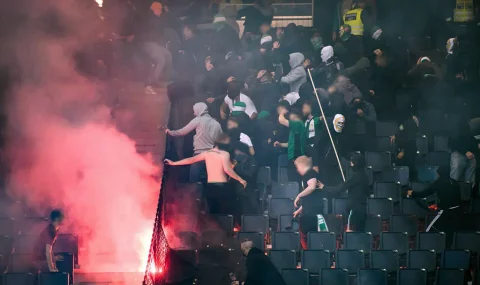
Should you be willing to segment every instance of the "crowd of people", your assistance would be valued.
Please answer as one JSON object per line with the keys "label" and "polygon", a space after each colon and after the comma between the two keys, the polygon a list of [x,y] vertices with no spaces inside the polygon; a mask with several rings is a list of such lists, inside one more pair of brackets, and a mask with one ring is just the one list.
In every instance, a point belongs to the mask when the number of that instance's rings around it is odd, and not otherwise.
{"label": "crowd of people", "polygon": [[[149,29],[158,31],[145,44],[155,50],[155,54],[149,53],[149,49],[143,50],[154,60],[153,78],[146,86],[146,93],[155,92],[150,83],[158,81],[160,75],[173,81],[169,88],[172,93],[182,89],[174,87],[188,85],[192,87],[194,119],[185,126],[177,130],[164,129],[169,136],[184,136],[195,131],[193,140],[194,156],[178,162],[166,161],[173,165],[191,164],[190,182],[207,182],[206,196],[212,214],[234,213],[236,225],[240,224],[240,215],[258,208],[248,189],[255,187],[256,171],[260,165],[276,169],[284,163],[280,157],[288,158],[288,177],[276,177],[277,171],[273,171],[274,179],[299,182],[301,191],[294,203],[297,208],[295,216],[307,217],[319,212],[322,196],[315,198],[318,188],[331,195],[349,189],[351,215],[349,229],[361,231],[365,226],[365,201],[371,191],[364,173],[365,164],[364,151],[376,150],[375,131],[377,120],[397,122],[399,127],[394,135],[390,137],[395,164],[399,166],[408,166],[411,181],[416,181],[417,149],[416,140],[419,130],[429,133],[428,118],[424,114],[434,109],[446,114],[460,113],[448,103],[462,97],[468,83],[463,70],[458,38],[452,36],[446,44],[445,60],[437,63],[425,55],[412,55],[400,38],[393,37],[376,25],[366,13],[364,0],[354,2],[332,39],[324,39],[316,29],[289,24],[285,27],[272,27],[272,15],[260,1],[238,13],[246,17],[244,34],[239,36],[238,27],[222,14],[215,15],[212,28],[201,32],[196,25],[184,23],[180,29],[183,37],[174,48],[162,46],[166,39],[166,34],[159,34],[159,22],[166,23],[168,19],[160,2],[152,2]],[[451,127],[443,130],[448,137],[452,153],[450,175],[452,180],[475,182],[475,155],[478,151],[478,146],[468,126],[468,114],[462,114],[461,118],[450,119]],[[303,218],[303,234],[316,227],[314,219]],[[346,171],[349,167],[353,169],[345,183]],[[227,175],[236,181],[228,182]],[[184,94],[171,94],[178,98]]]}

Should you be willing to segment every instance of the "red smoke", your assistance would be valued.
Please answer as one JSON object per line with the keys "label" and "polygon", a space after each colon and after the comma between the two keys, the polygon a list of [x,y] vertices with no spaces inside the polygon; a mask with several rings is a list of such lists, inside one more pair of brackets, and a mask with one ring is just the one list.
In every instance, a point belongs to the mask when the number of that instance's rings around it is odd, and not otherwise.
{"label": "red smoke", "polygon": [[[72,58],[76,49],[80,46],[95,40],[97,35],[90,33],[96,29],[81,9],[71,7],[71,1],[28,1],[21,13],[29,15],[16,30],[21,31],[12,38],[9,47],[13,53],[7,63],[14,62],[15,73],[21,77],[9,92],[8,109],[9,129],[8,154],[11,170],[8,189],[9,194],[44,213],[51,207],[63,208],[67,219],[65,227],[68,231],[78,235],[81,243],[80,265],[88,271],[144,271],[148,252],[158,196],[160,169],[155,165],[150,157],[137,154],[134,141],[117,130],[111,115],[109,95],[104,95],[107,87],[92,83],[77,72]],[[63,31],[62,36],[53,36],[42,30],[43,17],[49,13],[54,14]]]}

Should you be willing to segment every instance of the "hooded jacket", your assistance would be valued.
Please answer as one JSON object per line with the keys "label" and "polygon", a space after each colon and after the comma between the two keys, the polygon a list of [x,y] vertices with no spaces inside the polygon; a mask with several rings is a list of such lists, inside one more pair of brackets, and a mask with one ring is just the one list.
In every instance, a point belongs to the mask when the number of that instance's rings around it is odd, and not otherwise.
{"label": "hooded jacket", "polygon": [[291,69],[289,73],[281,78],[281,82],[286,83],[290,85],[290,92],[297,92],[298,94],[300,88],[303,83],[307,82],[307,75],[305,69],[302,65],[305,59],[304,55],[300,53],[291,53],[290,56],[289,62]]}
{"label": "hooded jacket", "polygon": [[200,153],[204,151],[212,149],[214,147],[216,139],[219,137],[222,132],[220,124],[208,114],[208,108],[206,104],[202,102],[196,103],[193,107],[195,118],[190,121],[186,126],[181,129],[174,131],[170,131],[168,135],[175,136],[184,136],[193,131],[194,129],[196,132],[193,142],[194,148],[194,153]]}
{"label": "hooded jacket", "polygon": [[365,165],[366,165],[364,157],[360,154],[356,154],[350,159],[354,165],[352,169],[352,176],[343,183],[337,186],[325,186],[321,191],[330,192],[343,192],[348,190],[347,210],[351,210],[355,211],[364,212],[366,211],[366,200],[369,194],[368,178],[365,172]]}
{"label": "hooded jacket", "polygon": [[286,285],[280,273],[276,268],[270,259],[270,258],[265,255],[264,252],[256,248],[252,248],[249,252],[246,259],[246,267],[247,271],[246,278],[244,285]]}

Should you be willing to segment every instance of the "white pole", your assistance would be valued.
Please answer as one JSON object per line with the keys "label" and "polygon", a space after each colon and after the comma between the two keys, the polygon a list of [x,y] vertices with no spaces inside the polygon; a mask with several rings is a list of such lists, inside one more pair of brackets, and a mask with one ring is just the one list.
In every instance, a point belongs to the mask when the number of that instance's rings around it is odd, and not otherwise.
{"label": "white pole", "polygon": [[311,73],[309,69],[307,69],[308,75],[309,73],[310,80],[314,90],[318,104],[320,108],[321,114],[323,118],[323,121],[325,125],[327,132],[331,141],[332,146],[337,160],[342,177],[344,182],[346,181],[345,177],[341,163],[331,134],[328,124],[326,120],[326,117],[323,110],[322,105],[315,86]]}

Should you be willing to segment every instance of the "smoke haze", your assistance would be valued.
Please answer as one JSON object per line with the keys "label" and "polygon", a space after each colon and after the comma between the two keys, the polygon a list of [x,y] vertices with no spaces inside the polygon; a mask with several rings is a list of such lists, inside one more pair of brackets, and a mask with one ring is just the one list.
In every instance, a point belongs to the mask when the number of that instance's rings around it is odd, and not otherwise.
{"label": "smoke haze", "polygon": [[84,269],[98,271],[143,271],[148,253],[158,194],[160,170],[153,162],[152,157],[137,154],[134,141],[117,130],[111,116],[110,97],[103,92],[104,86],[92,83],[76,71],[74,56],[78,49],[95,43],[100,32],[96,15],[83,8],[95,1],[84,0],[82,5],[73,5],[72,1],[22,1],[9,2],[10,7],[0,7],[0,16],[5,22],[0,32],[4,38],[0,64],[11,72],[16,79],[7,93],[6,104],[9,125],[8,130],[7,153],[11,171],[7,189],[7,193],[43,214],[53,207],[62,208],[66,215],[66,230],[79,236],[82,252],[80,263]]}

